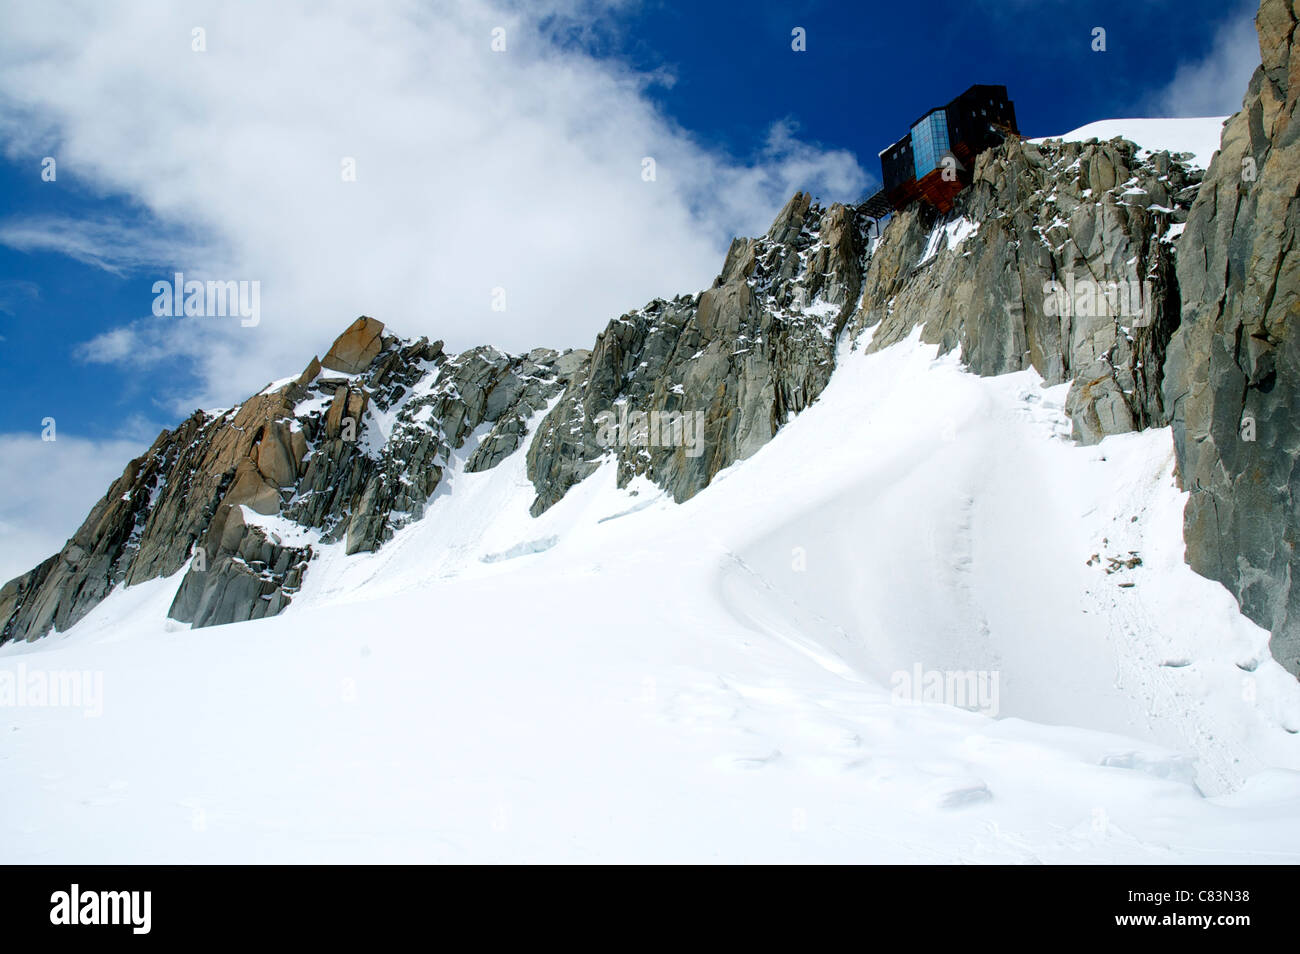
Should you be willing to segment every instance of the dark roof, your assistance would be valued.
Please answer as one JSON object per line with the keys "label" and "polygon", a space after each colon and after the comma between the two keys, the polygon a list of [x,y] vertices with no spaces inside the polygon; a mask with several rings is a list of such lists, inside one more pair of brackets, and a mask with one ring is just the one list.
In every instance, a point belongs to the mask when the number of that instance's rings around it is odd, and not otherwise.
{"label": "dark roof", "polygon": [[859,210],[873,218],[880,219],[894,211],[893,206],[887,197],[883,187],[858,205]]}
{"label": "dark roof", "polygon": [[943,105],[931,108],[916,118],[913,122],[908,125],[909,132],[899,139],[878,152],[878,157],[882,156],[897,146],[909,139],[911,134],[910,130],[927,117],[938,110],[950,110],[957,101],[968,95],[973,91],[979,89],[997,90],[1004,99],[1008,99],[1006,87],[1002,85],[980,84],[974,84]]}
{"label": "dark roof", "polygon": [[931,108],[919,116],[908,126],[909,130],[934,112],[949,109],[959,100],[978,89],[1000,90],[1002,95],[1005,99],[1007,94],[1005,85],[974,84],[943,105]]}

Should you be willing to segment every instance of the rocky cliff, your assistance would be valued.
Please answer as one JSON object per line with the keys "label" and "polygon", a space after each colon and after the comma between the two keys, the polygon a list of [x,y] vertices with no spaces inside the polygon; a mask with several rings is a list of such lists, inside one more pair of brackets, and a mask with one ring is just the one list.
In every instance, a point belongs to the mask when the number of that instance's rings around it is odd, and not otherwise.
{"label": "rocky cliff", "polygon": [[1273,632],[1272,654],[1294,673],[1300,673],[1300,565],[1295,547],[1300,530],[1300,337],[1291,334],[1300,322],[1300,128],[1295,112],[1300,90],[1300,51],[1295,0],[1263,0],[1256,20],[1262,61],[1250,83],[1241,111],[1231,118],[1192,210],[1179,246],[1177,276],[1183,299],[1182,326],[1170,344],[1164,401],[1172,410],[1173,435],[1183,487],[1190,493],[1184,523],[1188,562],[1197,572],[1223,583],[1237,598],[1245,614]]}
{"label": "rocky cliff", "polygon": [[466,466],[471,470],[489,467],[520,446],[524,423],[562,389],[574,360],[543,348],[524,356],[509,356],[491,348],[477,348],[453,357],[444,353],[440,342],[402,341],[385,333],[383,323],[362,316],[335,342],[323,362],[313,359],[301,375],[272,385],[239,406],[217,413],[197,412],[174,431],[163,432],[145,455],[132,462],[61,552],[0,590],[0,617],[4,639],[30,638],[74,624],[115,586],[171,575],[186,567],[169,615],[202,626],[273,615],[290,602],[317,546],[341,541],[349,553],[375,549],[407,522],[420,517],[451,455],[476,431],[482,436]]}
{"label": "rocky cliff", "polygon": [[[713,287],[697,295],[656,301],[611,323],[598,337],[592,351],[556,406],[544,420],[528,452],[528,472],[536,487],[535,516],[556,502],[574,484],[593,472],[607,453],[617,457],[620,486],[642,473],[670,491],[679,502],[696,494],[721,469],[752,454],[772,437],[789,415],[803,409],[823,390],[834,367],[836,339],[859,295],[865,254],[864,221],[849,207],[816,208],[807,193],[798,193],[785,205],[765,237],[734,241]],[[610,445],[601,439],[598,417],[603,410],[625,407],[638,414],[695,414],[702,429],[699,454],[693,455],[687,441],[646,433]]]}
{"label": "rocky cliff", "polygon": [[870,348],[879,349],[899,341],[918,326],[923,340],[940,345],[942,352],[960,348],[963,360],[976,374],[993,375],[1034,367],[1050,385],[1072,380],[1068,407],[1076,439],[1093,444],[1104,436],[1167,423],[1160,387],[1166,345],[1179,320],[1179,295],[1174,276],[1174,240],[1188,213],[1201,175],[1167,153],[1147,154],[1129,142],[1010,142],[977,158],[972,186],[959,194],[952,214],[936,228],[934,211],[916,204],[893,219],[867,268],[862,299],[849,328],[855,339],[871,328]]}
{"label": "rocky cliff", "polygon": [[[919,328],[924,339],[954,350],[980,375],[1034,367],[1051,382],[1074,381],[1069,408],[1081,441],[1167,421],[1159,381],[1166,347],[1179,315],[1172,240],[1191,208],[1199,177],[1182,159],[1116,140],[1107,143],[1009,142],[979,158],[974,183],[944,220],[919,207],[894,216],[881,236],[857,206],[818,207],[805,192],[791,198],[763,237],[734,240],[712,287],[698,294],[656,300],[609,323],[589,350],[508,355],[488,346],[448,355],[439,342],[398,339],[374,318],[359,317],[318,361],[228,411],[196,413],[131,464],[60,553],[0,590],[0,640],[30,638],[72,625],[116,586],[182,573],[170,616],[201,627],[276,614],[290,603],[321,546],[339,545],[349,553],[380,548],[401,526],[422,517],[454,457],[469,471],[487,470],[515,452],[525,453],[538,516],[608,460],[615,464],[621,486],[643,475],[682,501],[706,488],[718,471],[755,453],[789,418],[816,400],[830,379],[840,347],[882,348]],[[1140,287],[1142,315],[1074,295],[1089,282],[1100,288]]]}

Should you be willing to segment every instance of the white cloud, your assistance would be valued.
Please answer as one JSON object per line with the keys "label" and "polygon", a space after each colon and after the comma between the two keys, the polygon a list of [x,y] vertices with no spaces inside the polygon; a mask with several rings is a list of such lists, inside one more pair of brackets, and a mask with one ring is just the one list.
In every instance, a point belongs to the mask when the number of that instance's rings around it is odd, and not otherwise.
{"label": "white cloud", "polygon": [[0,243],[24,252],[54,252],[120,276],[139,269],[176,259],[193,258],[210,254],[194,248],[182,238],[168,234],[157,225],[130,225],[119,222],[72,218],[64,214],[10,219],[0,223]]}
{"label": "white cloud", "polygon": [[1160,115],[1182,117],[1231,115],[1240,109],[1246,88],[1261,58],[1254,16],[1257,6],[1254,2],[1239,7],[1237,13],[1218,27],[1209,52],[1199,59],[1181,63],[1169,84],[1152,96],[1151,105]]}
{"label": "white cloud", "polygon": [[129,461],[147,448],[149,442],[132,440],[90,441],[59,433],[56,441],[42,441],[39,436],[4,434],[0,436],[0,484],[6,491],[0,498],[0,585],[27,571],[46,558],[59,551]]}
{"label": "white cloud", "polygon": [[[827,201],[855,199],[867,180],[852,154],[801,142],[792,123],[779,120],[752,156],[739,159],[711,149],[656,110],[646,94],[650,85],[672,82],[669,71],[643,76],[581,52],[578,42],[619,29],[585,4],[563,3],[558,18],[464,3],[304,3],[88,4],[10,6],[0,38],[0,131],[13,155],[58,157],[59,176],[132,199],[149,228],[74,227],[58,220],[8,221],[0,235],[119,271],[156,261],[157,279],[179,266],[189,275],[261,281],[261,323],[256,329],[205,318],[104,330],[82,355],[129,361],[170,351],[195,357],[206,386],[177,405],[228,403],[303,365],[359,313],[379,317],[400,333],[444,338],[451,350],[488,342],[516,351],[536,346],[588,346],[609,319],[654,297],[698,290],[712,282],[731,235],[761,233],[792,191],[806,187]],[[491,52],[491,30],[505,27],[507,52]],[[342,182],[341,161],[356,159],[357,182]],[[194,27],[206,29],[206,53],[190,49]],[[642,158],[655,158],[657,180],[642,181]],[[506,289],[506,311],[490,308],[496,287]]]}
{"label": "white cloud", "polygon": [[203,335],[203,324],[201,320],[183,321],[176,319],[149,317],[110,329],[76,345],[72,353],[78,360],[92,364],[117,364],[136,370],[145,370],[177,356],[199,361],[213,348],[224,348],[227,344],[226,340],[212,341]]}
{"label": "white cloud", "polygon": [[22,280],[0,280],[0,313],[12,316],[16,315],[16,311],[20,304],[34,302],[40,300],[40,287],[34,282]]}

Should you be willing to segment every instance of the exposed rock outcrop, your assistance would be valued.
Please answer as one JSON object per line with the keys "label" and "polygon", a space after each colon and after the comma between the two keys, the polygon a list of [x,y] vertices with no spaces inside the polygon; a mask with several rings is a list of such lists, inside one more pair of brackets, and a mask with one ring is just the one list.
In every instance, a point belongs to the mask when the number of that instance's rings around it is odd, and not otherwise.
{"label": "exposed rock outcrop", "polygon": [[958,196],[952,213],[937,229],[934,211],[916,204],[894,218],[867,269],[861,303],[849,329],[855,337],[872,327],[871,350],[894,344],[920,325],[922,338],[946,351],[958,348],[971,370],[989,376],[1034,367],[1050,385],[1073,380],[1068,407],[1076,439],[1091,444],[1108,435],[1167,423],[1160,390],[1165,345],[1178,322],[1179,305],[1171,240],[1191,207],[1200,175],[1169,153],[1146,155],[1129,141],[1078,143],[1012,141],[977,158],[972,186]]}
{"label": "exposed rock outcrop", "polygon": [[1183,298],[1182,326],[1170,345],[1164,398],[1173,411],[1173,436],[1182,483],[1189,494],[1184,527],[1188,562],[1197,572],[1223,583],[1237,598],[1245,614],[1272,632],[1272,654],[1294,673],[1300,673],[1300,571],[1296,548],[1300,527],[1300,339],[1300,227],[1300,127],[1295,110],[1300,91],[1300,40],[1297,36],[1297,8],[1293,0],[1263,0],[1257,18],[1262,63],[1250,83],[1241,111],[1230,119],[1180,241],[1177,272]]}
{"label": "exposed rock outcrop", "polygon": [[[833,371],[835,341],[858,295],[865,249],[860,221],[852,209],[836,204],[826,211],[812,206],[810,195],[799,193],[784,207],[765,238],[734,241],[714,286],[698,295],[658,301],[614,321],[599,335],[588,360],[572,376],[561,400],[544,421],[528,452],[528,472],[538,492],[532,513],[540,514],[595,469],[606,455],[617,458],[620,487],[641,474],[667,489],[679,503],[702,490],[719,470],[747,457],[769,441],[789,415],[803,409],[821,393]],[[617,434],[602,438],[602,414],[618,419]]]}
{"label": "exposed rock outcrop", "polygon": [[329,364],[336,369],[355,368],[346,378],[324,376],[322,362],[314,359],[299,377],[266,389],[238,406],[215,415],[197,412],[174,431],[164,431],[147,453],[131,463],[60,553],[0,589],[0,640],[35,637],[73,625],[119,583],[136,583],[185,571],[170,609],[171,618],[204,626],[274,615],[290,603],[318,546],[345,539],[347,553],[378,548],[402,524],[420,517],[450,458],[481,427],[482,439],[472,451],[472,467],[490,467],[518,447],[528,422],[563,386],[552,366],[572,363],[571,357],[542,349],[522,358],[481,347],[454,357],[443,354],[441,342],[405,342],[382,334],[382,323],[362,317],[345,331],[329,350]]}
{"label": "exposed rock outcrop", "polygon": [[366,369],[382,347],[383,323],[367,316],[361,316],[337,339],[320,363],[325,368],[349,374],[358,373]]}

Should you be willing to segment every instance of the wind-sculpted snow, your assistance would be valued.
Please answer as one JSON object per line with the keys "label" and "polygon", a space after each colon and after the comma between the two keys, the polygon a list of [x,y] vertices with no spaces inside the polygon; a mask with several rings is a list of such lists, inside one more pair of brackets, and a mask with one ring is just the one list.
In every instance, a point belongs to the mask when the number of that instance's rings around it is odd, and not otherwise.
{"label": "wind-sculpted snow", "polygon": [[[1300,687],[1267,654],[1267,634],[1240,615],[1228,593],[1183,565],[1168,430],[1154,429],[1083,448],[1069,440],[1063,386],[1045,388],[1033,370],[981,379],[914,336],[878,353],[840,351],[838,369],[819,400],[756,452],[681,505],[642,475],[621,488],[613,456],[538,518],[523,453],[483,471],[465,467],[485,426],[452,454],[426,512],[374,551],[348,555],[346,539],[321,545],[293,605],[280,616],[193,634],[167,616],[176,576],[116,590],[64,637],[0,647],[0,677],[79,670],[102,674],[97,717],[76,706],[6,708],[8,758],[0,760],[0,859],[7,861],[732,861],[1181,863],[1300,862]],[[524,421],[532,433],[547,409]]]}

